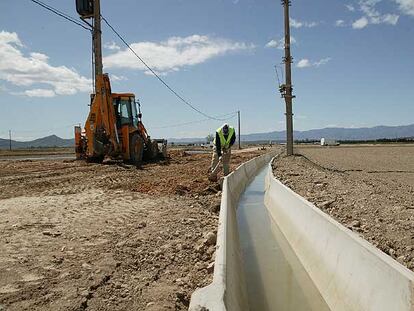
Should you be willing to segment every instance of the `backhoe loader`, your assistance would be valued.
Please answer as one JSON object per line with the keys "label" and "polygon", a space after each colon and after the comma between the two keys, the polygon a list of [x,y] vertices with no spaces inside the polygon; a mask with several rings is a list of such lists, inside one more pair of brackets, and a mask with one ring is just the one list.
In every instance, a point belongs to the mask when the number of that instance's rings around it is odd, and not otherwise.
{"label": "backhoe loader", "polygon": [[95,93],[91,95],[90,111],[83,131],[80,126],[75,126],[75,146],[77,159],[85,159],[96,162],[101,162],[106,157],[114,159],[120,159],[139,166],[143,160],[149,160],[167,156],[167,141],[162,139],[157,140],[151,139],[142,121],[142,116],[139,103],[133,93],[112,93],[109,76],[102,73],[101,23],[100,6],[100,0],[76,0],[77,11],[83,19],[94,18],[93,32],[95,63]]}

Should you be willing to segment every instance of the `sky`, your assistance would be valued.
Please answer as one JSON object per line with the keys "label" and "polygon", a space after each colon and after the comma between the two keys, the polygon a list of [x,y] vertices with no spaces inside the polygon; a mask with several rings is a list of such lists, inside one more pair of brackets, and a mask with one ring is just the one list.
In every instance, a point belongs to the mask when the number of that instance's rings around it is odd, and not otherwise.
{"label": "sky", "polygon": [[[131,45],[134,50],[176,91],[197,108],[208,115],[219,116],[241,110],[241,129],[244,134],[285,129],[284,101],[278,92],[278,77],[282,81],[283,31],[283,9],[279,0],[101,0],[102,14]],[[301,130],[329,127],[369,127],[379,125],[404,125],[414,123],[414,0],[292,0],[291,13],[292,55],[294,59],[292,75],[294,87],[294,129]],[[28,0],[0,0],[0,138],[7,138],[10,129],[15,140],[27,140],[53,134],[66,138],[73,137],[73,125],[85,122],[88,112],[89,95],[92,89],[91,78],[91,37],[88,31],[53,14]],[[224,122],[207,119],[184,104],[153,76],[103,23],[103,41],[104,71],[110,74],[113,92],[133,92],[142,104],[143,120],[151,136],[157,138],[205,137]],[[48,4],[76,18],[75,1],[42,0]],[[237,118],[232,117],[228,122],[237,127]]]}

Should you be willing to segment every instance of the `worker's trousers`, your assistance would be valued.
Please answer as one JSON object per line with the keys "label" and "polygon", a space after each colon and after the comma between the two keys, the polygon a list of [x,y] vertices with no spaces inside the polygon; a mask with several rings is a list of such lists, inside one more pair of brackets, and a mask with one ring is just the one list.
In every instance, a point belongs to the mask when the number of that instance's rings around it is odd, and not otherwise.
{"label": "worker's trousers", "polygon": [[[223,173],[225,177],[229,174],[230,168],[231,149],[229,148],[224,151],[222,151],[222,159]],[[219,163],[219,156],[218,158],[216,147],[213,147],[213,152],[211,166],[210,170],[211,174],[211,176],[217,177],[218,174],[221,168],[220,165],[216,165]]]}

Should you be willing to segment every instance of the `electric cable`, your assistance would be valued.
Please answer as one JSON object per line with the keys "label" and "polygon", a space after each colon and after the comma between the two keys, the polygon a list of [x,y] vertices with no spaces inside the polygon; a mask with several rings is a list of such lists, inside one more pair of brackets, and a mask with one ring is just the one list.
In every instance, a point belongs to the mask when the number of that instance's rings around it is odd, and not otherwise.
{"label": "electric cable", "polygon": [[29,0],[36,4],[53,13],[73,23],[89,31],[92,31],[92,29],[87,27],[79,22],[74,18],[67,14],[49,5],[38,0]]}
{"label": "electric cable", "polygon": [[275,69],[278,82],[278,83],[279,88],[281,85],[280,78],[279,80],[278,68],[276,64],[274,67]]}
{"label": "electric cable", "polygon": [[101,15],[102,19],[106,24],[115,34],[125,45],[141,62],[163,85],[179,99],[185,104],[193,110],[209,119],[220,121],[226,121],[209,115],[200,110],[194,106],[188,101],[185,99],[159,76],[148,64],[144,61],[126,41],[114,28],[107,20],[106,18]]}
{"label": "electric cable", "polygon": [[[150,128],[153,129],[163,129],[179,127],[194,124],[204,122],[211,120],[210,118],[205,118],[207,119],[204,119],[193,121],[181,123],[173,124],[164,126],[152,127]],[[232,113],[228,114],[220,116],[218,116],[224,119],[219,119],[222,121],[227,121],[235,118],[236,117],[236,113]],[[229,116],[227,115],[232,115],[232,116],[228,118],[223,118],[226,116]]]}
{"label": "electric cable", "polygon": [[[101,15],[102,19],[107,25],[115,34],[126,46],[142,63],[162,84],[179,99],[185,104],[193,110],[207,118],[206,120],[225,121],[229,119],[222,119],[217,117],[211,116],[205,113],[193,105],[177,92],[152,69],[135,51],[107,20],[106,18]],[[32,2],[53,13],[83,28],[92,32],[93,29],[89,28],[75,20],[74,18],[67,14],[41,1],[37,0],[29,0]],[[203,122],[201,121],[195,121],[190,123]]]}

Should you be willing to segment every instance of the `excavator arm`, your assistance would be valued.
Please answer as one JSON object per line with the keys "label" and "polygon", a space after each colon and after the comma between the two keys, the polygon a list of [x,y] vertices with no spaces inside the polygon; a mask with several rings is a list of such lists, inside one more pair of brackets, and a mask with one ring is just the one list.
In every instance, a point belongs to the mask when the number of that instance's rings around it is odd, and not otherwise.
{"label": "excavator arm", "polygon": [[86,153],[88,158],[103,158],[104,155],[109,154],[116,154],[119,150],[120,144],[116,124],[115,110],[112,102],[110,81],[107,74],[98,75],[96,81],[96,89],[97,91],[93,98],[89,115],[85,124],[86,138],[88,136]]}

